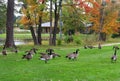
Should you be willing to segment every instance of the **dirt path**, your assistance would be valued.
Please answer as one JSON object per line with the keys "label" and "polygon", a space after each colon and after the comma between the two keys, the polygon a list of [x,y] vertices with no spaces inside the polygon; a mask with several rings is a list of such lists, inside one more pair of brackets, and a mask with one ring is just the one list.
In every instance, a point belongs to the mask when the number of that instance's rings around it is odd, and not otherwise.
{"label": "dirt path", "polygon": [[[101,46],[111,46],[116,45],[120,45],[120,43],[109,43],[107,44],[101,44]],[[95,47],[98,47],[98,45],[95,45]]]}
{"label": "dirt path", "polygon": [[108,44],[102,44],[102,46],[110,46],[115,45],[119,45],[120,43],[110,43]]}

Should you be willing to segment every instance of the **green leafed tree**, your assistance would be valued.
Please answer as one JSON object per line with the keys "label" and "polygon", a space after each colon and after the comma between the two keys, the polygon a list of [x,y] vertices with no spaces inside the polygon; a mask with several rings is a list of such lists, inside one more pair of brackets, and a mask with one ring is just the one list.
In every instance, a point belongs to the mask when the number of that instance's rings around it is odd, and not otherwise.
{"label": "green leafed tree", "polygon": [[0,3],[0,32],[3,32],[5,30],[6,22],[6,6],[4,2],[4,0],[1,0]]}

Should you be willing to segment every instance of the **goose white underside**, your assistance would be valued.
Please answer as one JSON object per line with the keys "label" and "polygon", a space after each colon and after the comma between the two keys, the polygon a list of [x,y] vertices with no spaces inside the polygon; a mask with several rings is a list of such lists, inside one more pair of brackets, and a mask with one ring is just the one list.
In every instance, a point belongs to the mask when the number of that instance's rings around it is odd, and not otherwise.
{"label": "goose white underside", "polygon": [[44,58],[40,58],[40,60],[47,60]]}
{"label": "goose white underside", "polygon": [[43,58],[45,57],[39,59],[42,60],[48,60],[53,58],[53,55],[49,55],[51,56],[48,56],[48,58]]}
{"label": "goose white underside", "polygon": [[116,60],[118,58],[113,58],[113,60]]}

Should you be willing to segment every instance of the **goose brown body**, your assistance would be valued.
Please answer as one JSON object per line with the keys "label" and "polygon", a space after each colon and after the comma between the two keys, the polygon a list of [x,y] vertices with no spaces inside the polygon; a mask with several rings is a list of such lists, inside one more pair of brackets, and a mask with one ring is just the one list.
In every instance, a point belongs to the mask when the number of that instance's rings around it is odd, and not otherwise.
{"label": "goose brown body", "polygon": [[48,53],[49,54],[41,53],[40,60],[44,60],[46,64],[47,62],[47,61],[53,58],[53,55]]}
{"label": "goose brown body", "polygon": [[79,53],[78,54],[79,49],[77,49],[76,52],[74,52],[70,54],[66,55],[66,58],[71,59],[76,59],[77,58]]}
{"label": "goose brown body", "polygon": [[5,55],[6,57],[7,53],[7,52],[4,48],[2,51],[2,55]]}

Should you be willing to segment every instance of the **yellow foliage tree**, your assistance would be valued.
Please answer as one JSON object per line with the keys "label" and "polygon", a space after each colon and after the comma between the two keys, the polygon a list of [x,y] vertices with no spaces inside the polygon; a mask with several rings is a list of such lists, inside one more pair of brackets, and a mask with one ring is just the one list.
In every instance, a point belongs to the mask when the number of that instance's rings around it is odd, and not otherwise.
{"label": "yellow foliage tree", "polygon": [[27,28],[31,30],[31,32],[34,42],[35,45],[38,45],[39,41],[38,39],[41,38],[36,36],[41,36],[39,35],[36,33],[34,33],[38,31],[39,30],[36,30],[40,28],[38,27],[40,24],[40,17],[44,16],[43,15],[43,11],[42,10],[44,9],[45,5],[40,2],[44,2],[44,0],[40,1],[42,0],[38,1],[40,0],[24,0],[25,2],[24,1],[25,5],[22,7],[21,12],[25,15],[22,16],[19,22],[19,23],[23,24],[25,28]]}

